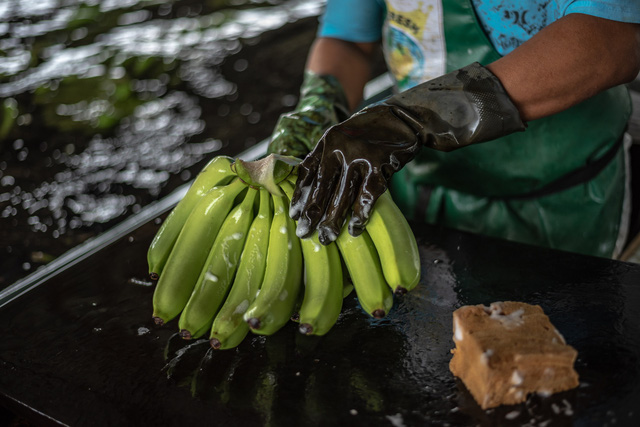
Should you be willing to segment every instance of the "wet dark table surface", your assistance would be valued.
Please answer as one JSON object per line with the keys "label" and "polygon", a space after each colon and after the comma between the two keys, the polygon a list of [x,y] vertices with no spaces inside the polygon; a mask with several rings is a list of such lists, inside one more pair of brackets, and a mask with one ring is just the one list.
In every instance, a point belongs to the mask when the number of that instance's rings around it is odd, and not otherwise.
{"label": "wet dark table surface", "polygon": [[[160,329],[151,322],[152,287],[145,277],[145,250],[158,226],[153,220],[0,309],[0,403],[35,424],[58,422],[71,425],[305,425],[383,425],[396,426],[427,425],[640,425],[640,269],[638,265],[536,248],[428,226],[414,226],[419,242],[424,273],[419,288],[397,300],[392,312],[384,320],[373,320],[364,315],[353,296],[348,297],[340,321],[326,337],[301,337],[292,323],[271,337],[249,337],[235,350],[213,352],[206,341],[185,342],[176,337],[175,321]],[[482,411],[464,388],[448,371],[452,341],[451,314],[458,306],[512,299],[540,305],[579,354],[576,366],[581,382],[579,388],[548,397],[530,396],[526,403]]]}

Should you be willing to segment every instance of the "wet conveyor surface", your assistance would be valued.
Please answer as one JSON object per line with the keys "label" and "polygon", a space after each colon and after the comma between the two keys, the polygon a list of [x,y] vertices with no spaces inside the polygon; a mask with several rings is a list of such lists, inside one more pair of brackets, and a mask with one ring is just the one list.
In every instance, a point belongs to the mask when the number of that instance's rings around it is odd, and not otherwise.
{"label": "wet conveyor surface", "polygon": [[[324,337],[303,337],[292,322],[271,337],[250,336],[235,350],[213,351],[206,340],[186,342],[177,336],[177,321],[158,328],[151,319],[153,285],[146,277],[145,251],[160,223],[154,218],[96,253],[44,280],[39,286],[0,307],[0,402],[34,423],[53,420],[70,425],[396,425],[637,425],[640,415],[636,408],[640,395],[640,274],[638,265],[527,246],[414,223],[424,272],[418,288],[395,301],[394,309],[382,320],[371,319],[360,309],[354,296],[349,296],[337,325]],[[576,367],[582,384],[576,389],[548,397],[532,396],[524,404],[482,411],[448,369],[452,339],[451,312],[463,304],[485,304],[503,299],[540,304],[571,346],[579,351]]]}

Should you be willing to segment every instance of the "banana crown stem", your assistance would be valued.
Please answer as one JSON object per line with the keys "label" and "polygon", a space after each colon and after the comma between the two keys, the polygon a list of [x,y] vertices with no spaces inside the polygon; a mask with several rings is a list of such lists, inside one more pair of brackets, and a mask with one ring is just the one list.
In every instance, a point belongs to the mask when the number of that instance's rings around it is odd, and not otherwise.
{"label": "banana crown stem", "polygon": [[250,186],[256,188],[263,188],[275,195],[282,196],[282,193],[278,184],[287,178],[292,172],[298,164],[299,160],[293,157],[275,154],[271,154],[264,158],[250,162],[248,162],[238,159],[232,166],[240,179]]}

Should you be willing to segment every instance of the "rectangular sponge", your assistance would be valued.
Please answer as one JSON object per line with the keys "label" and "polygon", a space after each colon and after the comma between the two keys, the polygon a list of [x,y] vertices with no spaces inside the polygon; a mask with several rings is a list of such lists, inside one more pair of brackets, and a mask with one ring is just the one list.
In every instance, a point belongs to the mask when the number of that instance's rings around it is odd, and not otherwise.
{"label": "rectangular sponge", "polygon": [[547,395],[577,387],[579,383],[577,374],[573,367],[578,351],[566,344],[563,337],[551,323],[540,306],[508,301],[492,303],[489,307],[483,305],[465,306],[458,309],[453,313],[453,326],[455,347],[450,365],[451,373],[462,380],[479,405],[484,409],[523,402],[529,393],[535,392]]}

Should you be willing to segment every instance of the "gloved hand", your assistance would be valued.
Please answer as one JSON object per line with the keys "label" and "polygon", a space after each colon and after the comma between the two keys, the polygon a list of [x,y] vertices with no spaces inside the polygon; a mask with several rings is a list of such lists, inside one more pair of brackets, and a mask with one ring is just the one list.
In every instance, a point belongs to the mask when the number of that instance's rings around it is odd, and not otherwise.
{"label": "gloved hand", "polygon": [[294,111],[282,115],[275,128],[268,149],[269,154],[274,153],[302,158],[312,150],[326,129],[348,118],[349,112],[346,96],[338,80],[331,76],[319,75],[306,70],[300,93],[300,99]]}
{"label": "gloved hand", "polygon": [[348,214],[353,209],[348,226],[349,233],[355,236],[363,232],[373,204],[385,190],[392,175],[415,157],[422,146],[442,151],[449,151],[473,144],[487,141],[518,131],[524,130],[526,126],[498,79],[478,62],[463,68],[419,85],[362,110],[343,122],[328,129],[314,149],[299,166],[297,186],[292,199],[290,214],[298,223],[297,234],[301,237],[309,236],[317,227],[321,243],[326,244],[336,239]]}

